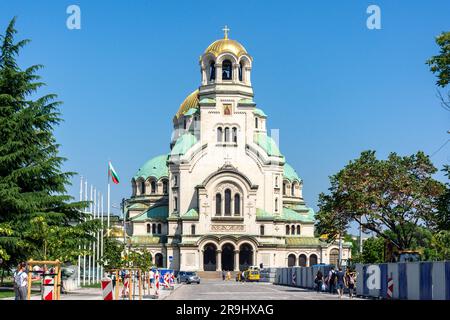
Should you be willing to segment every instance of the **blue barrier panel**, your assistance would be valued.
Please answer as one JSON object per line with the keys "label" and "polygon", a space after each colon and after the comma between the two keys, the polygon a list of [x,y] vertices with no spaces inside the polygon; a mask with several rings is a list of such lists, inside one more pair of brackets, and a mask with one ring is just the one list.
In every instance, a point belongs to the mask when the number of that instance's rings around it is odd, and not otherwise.
{"label": "blue barrier panel", "polygon": [[380,278],[381,276],[380,282],[381,280],[380,287],[380,291],[379,293],[380,297],[385,298],[383,299],[387,298],[387,291],[388,273],[388,265],[384,263],[379,265],[380,269],[380,274],[381,272]]}
{"label": "blue barrier panel", "polygon": [[300,285],[300,279],[301,277],[300,268],[296,268],[296,271],[295,269],[297,278],[296,286],[299,287]]}
{"label": "blue barrier panel", "polygon": [[450,261],[446,261],[445,264],[445,273],[446,293],[445,298],[446,300],[450,300]]}
{"label": "blue barrier panel", "polygon": [[420,300],[431,300],[432,298],[432,269],[433,263],[431,262],[424,262],[420,263]]}
{"label": "blue barrier panel", "polygon": [[442,262],[435,262],[433,263],[432,272],[432,299],[435,300],[445,300],[445,289],[446,285],[445,280],[445,262],[441,261]]}
{"label": "blue barrier panel", "polygon": [[398,280],[399,286],[398,284],[399,295],[399,299],[407,299],[408,297],[408,289],[407,280],[406,263],[398,263]]}
{"label": "blue barrier panel", "polygon": [[369,294],[369,290],[367,286],[367,282],[368,276],[367,271],[367,267],[365,264],[363,267],[363,295],[368,296]]}
{"label": "blue barrier panel", "polygon": [[363,284],[364,280],[363,275],[363,267],[361,264],[357,264],[355,269],[356,269],[357,274],[356,285],[356,294],[359,295],[363,295]]}

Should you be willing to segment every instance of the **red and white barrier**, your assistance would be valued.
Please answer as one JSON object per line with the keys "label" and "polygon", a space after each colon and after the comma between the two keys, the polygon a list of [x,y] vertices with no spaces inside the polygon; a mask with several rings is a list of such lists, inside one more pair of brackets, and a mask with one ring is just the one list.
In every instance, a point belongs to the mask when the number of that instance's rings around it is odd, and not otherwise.
{"label": "red and white barrier", "polygon": [[387,298],[391,299],[393,296],[394,282],[392,276],[389,278],[388,279],[387,294]]}
{"label": "red and white barrier", "polygon": [[158,296],[159,294],[160,280],[160,276],[159,272],[156,272],[155,277],[155,295]]}
{"label": "red and white barrier", "polygon": [[126,275],[124,279],[123,287],[122,292],[122,296],[126,296],[128,292],[130,283],[128,275]]}
{"label": "red and white barrier", "polygon": [[103,278],[101,282],[103,300],[113,300],[113,292],[112,294],[113,289],[112,284],[112,280],[109,278]]}
{"label": "red and white barrier", "polygon": [[47,277],[49,276],[45,277],[44,278],[43,282],[44,286],[43,295],[43,300],[54,300],[54,281],[53,277]]}

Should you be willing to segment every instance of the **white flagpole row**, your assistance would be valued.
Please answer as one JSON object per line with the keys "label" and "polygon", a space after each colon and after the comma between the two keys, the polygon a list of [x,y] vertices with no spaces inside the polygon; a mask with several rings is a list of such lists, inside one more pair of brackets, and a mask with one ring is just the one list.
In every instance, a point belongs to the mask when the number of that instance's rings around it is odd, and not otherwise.
{"label": "white flagpole row", "polygon": [[[96,267],[96,274],[97,282],[100,282],[100,259],[100,233],[101,232],[97,231],[97,243],[96,254],[97,252],[96,259],[97,262]],[[97,219],[101,218],[100,217],[100,192],[98,192],[97,199]]]}
{"label": "white flagpole row", "polygon": [[[88,271],[88,283],[89,285],[92,284],[92,280],[91,276],[92,276],[91,270],[92,262],[92,254],[89,254]],[[90,199],[91,203],[90,204],[89,213],[90,215],[89,220],[92,220],[92,210],[93,192],[93,187],[91,183],[90,192]],[[89,249],[92,250],[92,241],[89,245]]]}
{"label": "white flagpole row", "polygon": [[[103,193],[101,196],[101,245],[100,254],[103,259],[104,249],[104,227],[103,229],[104,223],[104,219],[103,202]],[[101,268],[101,277],[103,277],[104,271],[103,265]]]}

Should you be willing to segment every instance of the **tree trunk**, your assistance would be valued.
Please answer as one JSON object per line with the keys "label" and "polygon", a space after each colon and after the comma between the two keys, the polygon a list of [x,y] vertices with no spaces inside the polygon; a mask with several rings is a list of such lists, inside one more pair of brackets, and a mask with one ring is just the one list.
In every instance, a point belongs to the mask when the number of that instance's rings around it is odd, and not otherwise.
{"label": "tree trunk", "polygon": [[0,286],[3,286],[4,284],[4,269],[2,266],[1,270],[2,270],[0,281]]}

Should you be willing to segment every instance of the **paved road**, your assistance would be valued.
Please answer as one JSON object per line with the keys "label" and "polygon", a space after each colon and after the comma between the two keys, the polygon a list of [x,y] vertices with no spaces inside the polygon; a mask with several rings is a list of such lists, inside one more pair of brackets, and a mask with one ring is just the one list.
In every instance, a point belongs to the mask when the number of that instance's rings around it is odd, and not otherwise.
{"label": "paved road", "polygon": [[[309,290],[299,288],[275,285],[268,283],[242,283],[234,281],[210,280],[203,280],[201,284],[184,284],[164,299],[169,300],[180,300],[184,299],[201,300],[239,300],[243,299],[262,300],[334,300],[339,299],[337,295],[331,295],[327,293],[319,293]],[[347,294],[343,299],[350,300]],[[352,298],[356,300],[359,298]]]}

